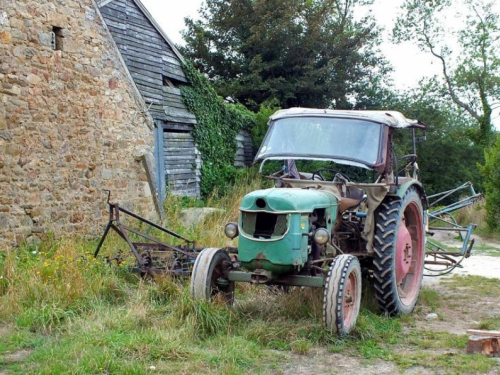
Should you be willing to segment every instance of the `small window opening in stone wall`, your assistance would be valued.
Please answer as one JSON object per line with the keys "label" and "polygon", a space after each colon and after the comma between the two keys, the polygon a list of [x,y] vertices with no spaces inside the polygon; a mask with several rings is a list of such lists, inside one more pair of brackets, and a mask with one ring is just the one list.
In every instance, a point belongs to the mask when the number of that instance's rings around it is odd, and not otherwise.
{"label": "small window opening in stone wall", "polygon": [[52,47],[55,50],[63,50],[63,43],[64,35],[63,28],[55,26],[54,25],[52,30],[53,34]]}

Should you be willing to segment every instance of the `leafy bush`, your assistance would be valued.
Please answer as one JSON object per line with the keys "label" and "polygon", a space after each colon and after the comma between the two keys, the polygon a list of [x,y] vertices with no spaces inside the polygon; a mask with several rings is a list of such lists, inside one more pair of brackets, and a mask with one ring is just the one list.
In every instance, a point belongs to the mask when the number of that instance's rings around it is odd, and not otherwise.
{"label": "leafy bush", "polygon": [[188,63],[184,67],[185,74],[191,85],[180,87],[187,109],[196,116],[197,122],[192,134],[202,156],[203,163],[201,170],[201,193],[204,198],[210,195],[217,186],[218,193],[224,193],[236,179],[237,175],[234,165],[236,150],[236,136],[243,129],[251,129],[255,123],[255,114],[248,110],[241,104],[236,105],[225,102],[223,98],[218,96],[208,80]]}
{"label": "leafy bush", "polygon": [[259,148],[262,142],[267,131],[267,126],[269,118],[273,114],[280,109],[276,104],[276,101],[273,101],[269,104],[262,104],[258,112],[255,117],[255,125],[251,130],[253,145],[255,149]]}

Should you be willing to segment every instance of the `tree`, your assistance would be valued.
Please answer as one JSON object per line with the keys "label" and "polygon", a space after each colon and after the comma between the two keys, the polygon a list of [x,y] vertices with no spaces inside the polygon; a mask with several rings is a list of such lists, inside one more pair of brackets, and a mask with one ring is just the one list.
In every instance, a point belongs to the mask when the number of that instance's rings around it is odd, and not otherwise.
{"label": "tree", "polygon": [[[474,128],[475,124],[474,120],[465,114],[464,110],[458,108],[446,97],[440,96],[436,89],[436,84],[434,80],[422,80],[417,88],[395,95],[386,97],[386,100],[381,101],[379,109],[385,109],[390,108],[404,113],[407,118],[417,119],[426,124],[426,140],[417,144],[418,163],[421,173],[421,178],[427,194],[430,195],[450,189],[468,181],[472,181],[476,189],[481,190],[483,177],[478,167],[484,160],[483,146],[470,140],[470,135]],[[412,153],[411,140],[411,132],[404,129],[396,133],[395,145],[396,156]],[[402,169],[405,165],[399,165],[398,170]]]}
{"label": "tree", "polygon": [[[494,12],[494,3],[486,0],[462,0],[458,1],[442,0],[406,0],[402,8],[404,12],[398,19],[392,34],[396,42],[407,41],[415,41],[421,50],[431,53],[441,63],[445,90],[447,94],[455,104],[473,118],[477,125],[476,139],[484,144],[488,144],[492,138],[492,112],[495,106],[500,104],[500,20],[499,15]],[[452,13],[451,7],[458,10],[464,7],[467,11],[467,18],[462,28],[456,31],[445,29],[442,21],[446,15]],[[450,45],[451,36],[455,36],[457,40],[457,47],[453,49]]]}
{"label": "tree", "polygon": [[485,177],[486,203],[487,216],[486,219],[488,225],[491,229],[496,230],[500,229],[500,135],[497,135],[496,141],[491,148],[485,151],[485,162],[481,169]]}
{"label": "tree", "polygon": [[231,97],[255,110],[262,104],[268,104],[276,100],[279,107],[285,108],[296,106],[348,108],[352,106],[349,99],[355,97],[357,93],[379,83],[379,78],[390,69],[385,60],[379,56],[376,47],[379,42],[379,31],[372,18],[366,17],[359,21],[353,19],[354,8],[371,1],[363,0],[207,0],[200,10],[201,20],[186,19],[187,31],[183,34],[187,45],[181,50],[213,83],[218,93],[224,97]]}

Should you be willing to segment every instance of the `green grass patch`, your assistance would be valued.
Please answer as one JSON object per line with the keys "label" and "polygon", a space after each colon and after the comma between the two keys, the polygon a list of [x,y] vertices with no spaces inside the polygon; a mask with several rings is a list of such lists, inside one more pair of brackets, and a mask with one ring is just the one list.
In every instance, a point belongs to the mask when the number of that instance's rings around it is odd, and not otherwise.
{"label": "green grass patch", "polygon": [[439,292],[434,289],[423,287],[420,292],[418,303],[419,305],[423,305],[429,307],[432,312],[435,312],[441,305],[440,300],[441,302],[441,297],[439,293]]}
{"label": "green grass patch", "polygon": [[[358,358],[361,363],[370,363],[377,359],[393,361],[403,368],[422,366],[434,372],[490,372],[494,365],[489,359],[462,355],[466,337],[440,332],[428,332],[418,326],[421,314],[390,318],[379,313],[374,293],[369,280],[363,280],[363,302],[356,327],[350,336],[340,337],[323,327],[323,289],[291,288],[289,293],[243,284],[237,284],[235,307],[229,307],[216,303],[209,304],[190,299],[186,280],[161,277],[152,282],[145,281],[127,271],[133,260],[126,251],[121,265],[108,266],[103,258],[127,247],[120,239],[110,238],[106,243],[101,257],[97,260],[90,256],[97,243],[74,239],[56,240],[52,238],[38,246],[25,246],[18,250],[0,254],[0,366],[10,373],[122,373],[139,374],[158,372],[242,374],[279,371],[286,354],[304,355],[303,359],[317,348]],[[224,237],[222,224],[236,219],[239,199],[246,191],[260,188],[261,180],[235,187],[233,194],[216,200],[209,198],[205,202],[169,197],[167,215],[173,229],[208,246],[223,246],[231,243]],[[474,295],[499,296],[498,280],[473,277],[455,278],[448,280],[447,287],[456,289],[466,299]],[[202,205],[223,208],[196,227],[185,228],[178,219],[182,208]],[[420,296],[419,308],[428,309],[439,314],[444,304],[436,291],[424,288]],[[480,321],[478,329],[498,329],[498,316]],[[17,352],[24,355],[15,360]]]}
{"label": "green grass patch", "polygon": [[[441,282],[445,283],[446,287],[452,290],[457,291],[461,290],[464,291],[473,291],[473,294],[484,296],[495,297],[500,297],[499,279],[487,278],[480,276],[471,275],[463,276],[455,275],[452,277],[444,280]],[[469,294],[464,293],[465,297]]]}
{"label": "green grass patch", "polygon": [[478,329],[485,330],[500,330],[500,316],[493,316],[495,317],[491,317],[481,320],[478,324],[476,328]]}

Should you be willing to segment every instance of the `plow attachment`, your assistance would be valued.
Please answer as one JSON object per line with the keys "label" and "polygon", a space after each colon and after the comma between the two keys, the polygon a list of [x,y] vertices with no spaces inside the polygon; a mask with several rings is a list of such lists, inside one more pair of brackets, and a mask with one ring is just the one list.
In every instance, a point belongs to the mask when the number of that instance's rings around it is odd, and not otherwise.
{"label": "plow attachment", "polygon": [[[462,226],[458,224],[452,213],[460,209],[474,204],[481,196],[481,194],[476,193],[471,183],[467,182],[453,189],[427,197],[430,202],[427,214],[428,229],[427,234],[433,236],[438,232],[450,233],[462,242],[461,248],[451,249],[434,239],[427,239],[426,243],[425,276],[440,276],[451,272],[457,267],[461,267],[461,262],[470,256],[474,245],[474,239],[471,239],[471,234],[476,225],[471,223],[467,226]],[[459,192],[464,194],[458,201],[445,206],[438,206],[438,203]]]}
{"label": "plow attachment", "polygon": [[[148,275],[168,274],[176,276],[189,276],[198,251],[202,249],[195,249],[195,242],[184,237],[119,206],[118,203],[110,203],[110,190],[105,190],[108,194],[107,202],[109,207],[109,220],[101,239],[94,253],[94,257],[97,257],[106,238],[111,231],[116,232],[127,244],[132,254],[136,261],[136,266],[132,270],[142,275]],[[145,224],[158,230],[163,239],[160,239],[124,224],[119,219],[124,217],[135,220],[140,223]],[[178,246],[171,245],[164,242],[163,237],[168,238],[174,238],[183,243],[182,245]],[[119,264],[122,259],[122,253],[118,253],[115,257],[107,258],[109,262],[115,261]],[[141,241],[133,241],[132,238],[139,238]]]}

